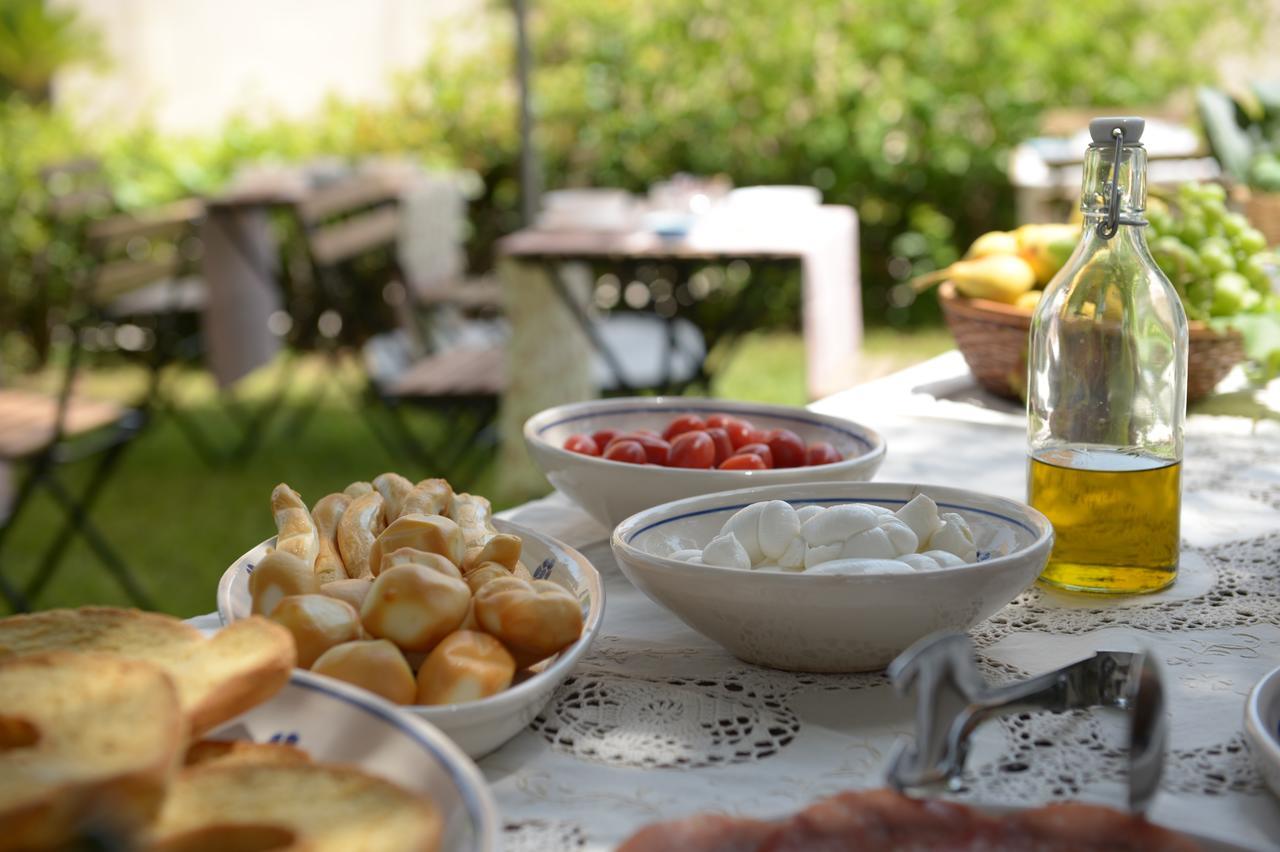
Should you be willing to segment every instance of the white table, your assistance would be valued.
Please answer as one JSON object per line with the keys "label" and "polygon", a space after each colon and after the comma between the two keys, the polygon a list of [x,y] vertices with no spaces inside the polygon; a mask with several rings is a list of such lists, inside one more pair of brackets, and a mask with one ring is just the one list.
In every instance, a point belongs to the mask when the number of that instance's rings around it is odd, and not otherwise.
{"label": "white table", "polygon": [[[608,849],[645,823],[711,809],[752,816],[784,815],[838,790],[880,785],[887,756],[896,738],[911,731],[910,708],[894,696],[884,674],[810,675],[772,671],[741,663],[637,592],[618,572],[606,542],[607,531],[557,494],[505,513],[582,549],[605,578],[607,598],[603,630],[591,652],[531,727],[479,763],[501,806],[508,850]],[[1280,838],[1280,804],[1265,791],[1241,736],[1244,697],[1260,675],[1280,664],[1280,424],[1196,416],[1189,423],[1185,471],[1182,569],[1176,585],[1158,595],[1109,601],[1031,590],[973,632],[988,677],[993,681],[1036,674],[1086,656],[1096,650],[1150,648],[1163,660],[1172,722],[1169,756],[1153,819],[1259,849],[1275,849]],[[821,401],[813,407],[866,422],[884,433],[890,450],[878,479],[961,486],[1021,499],[1025,488],[1023,424],[1016,409],[976,391],[957,352]],[[1109,710],[990,722],[979,729],[961,800],[1031,805],[1068,797],[1113,804],[1124,801],[1123,719]]]}

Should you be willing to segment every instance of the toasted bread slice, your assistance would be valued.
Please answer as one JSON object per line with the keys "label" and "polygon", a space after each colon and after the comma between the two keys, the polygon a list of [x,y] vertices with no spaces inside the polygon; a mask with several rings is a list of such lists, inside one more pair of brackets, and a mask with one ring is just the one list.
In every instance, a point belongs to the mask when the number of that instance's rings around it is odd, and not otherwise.
{"label": "toasted bread slice", "polygon": [[214,764],[183,769],[173,784],[152,830],[152,852],[246,852],[263,849],[320,852],[431,852],[439,848],[443,820],[434,804],[391,783],[349,767],[257,764],[227,765]]}
{"label": "toasted bread slice", "polygon": [[257,616],[234,623],[207,639],[196,629],[172,617],[137,610],[100,607],[46,611],[0,619],[0,659],[52,650],[108,652],[160,665],[174,680],[193,735],[202,733],[266,700],[284,685],[296,660],[293,638],[287,629]]}
{"label": "toasted bread slice", "polygon": [[106,654],[51,652],[0,661],[0,827],[0,850],[59,848],[82,833],[112,838],[124,847],[155,816],[163,799],[165,787],[179,765],[186,740],[186,722],[172,678],[156,665]]}
{"label": "toasted bread slice", "polygon": [[284,743],[270,742],[201,740],[191,744],[187,749],[184,762],[186,766],[207,765],[215,763],[219,765],[238,764],[301,764],[310,763],[310,757],[304,750]]}

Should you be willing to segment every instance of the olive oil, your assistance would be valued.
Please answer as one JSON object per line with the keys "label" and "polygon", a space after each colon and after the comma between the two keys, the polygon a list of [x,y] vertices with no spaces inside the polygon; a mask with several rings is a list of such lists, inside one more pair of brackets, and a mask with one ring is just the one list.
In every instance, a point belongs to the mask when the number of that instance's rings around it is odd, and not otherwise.
{"label": "olive oil", "polygon": [[1180,463],[1105,447],[1073,446],[1035,451],[1029,461],[1029,503],[1050,518],[1055,530],[1055,543],[1048,563],[1040,580],[1068,590],[1126,594],[1153,592],[1174,582],[1178,565],[1180,522]]}

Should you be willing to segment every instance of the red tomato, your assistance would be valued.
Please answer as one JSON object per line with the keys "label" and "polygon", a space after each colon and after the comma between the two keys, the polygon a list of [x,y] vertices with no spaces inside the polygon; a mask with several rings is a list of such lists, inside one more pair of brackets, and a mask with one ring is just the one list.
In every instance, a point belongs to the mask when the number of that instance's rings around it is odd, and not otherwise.
{"label": "red tomato", "polygon": [[772,452],[775,466],[779,468],[788,468],[804,466],[806,461],[806,449],[803,440],[792,431],[785,429],[775,429],[768,434],[767,442]]}
{"label": "red tomato", "polygon": [[754,443],[744,445],[736,450],[736,454],[753,454],[761,457],[765,464],[765,468],[773,468],[774,464],[771,449],[767,444],[761,443]]}
{"label": "red tomato", "polygon": [[712,438],[715,449],[715,456],[714,463],[717,467],[729,457],[735,454],[727,432],[724,428],[718,427],[709,427],[704,432]]}
{"label": "red tomato", "polygon": [[648,464],[667,465],[670,448],[670,443],[655,435],[645,432],[632,432],[617,436],[609,446],[622,441],[632,441],[640,444],[645,451]]}
{"label": "red tomato", "polygon": [[653,437],[661,438],[662,436],[655,430],[648,428],[640,428],[632,430],[631,434],[636,434],[647,435]]}
{"label": "red tomato", "polygon": [[724,428],[730,420],[735,419],[728,415],[714,414],[706,418],[705,423],[708,428]]}
{"label": "red tomato", "polygon": [[739,454],[730,457],[718,467],[723,470],[761,470],[766,469],[764,461],[760,456],[753,454]]}
{"label": "red tomato", "polygon": [[601,450],[605,449],[613,440],[619,434],[617,430],[611,429],[603,429],[592,433],[591,438]]}
{"label": "red tomato", "polygon": [[696,415],[686,414],[676,418],[668,425],[662,435],[665,440],[671,441],[677,436],[684,433],[694,431],[700,431],[706,428],[706,423]]}
{"label": "red tomato", "polygon": [[736,450],[747,444],[765,442],[765,435],[748,421],[740,419],[730,419],[724,426],[729,436],[732,445]]}
{"label": "red tomato", "polygon": [[842,460],[842,456],[836,451],[832,445],[826,442],[818,441],[810,444],[806,451],[806,465],[813,466],[834,463]]}
{"label": "red tomato", "polygon": [[645,449],[639,442],[631,440],[616,440],[609,445],[604,454],[604,459],[631,464],[645,464],[647,460]]}
{"label": "red tomato", "polygon": [[689,431],[676,436],[671,445],[668,465],[672,467],[709,469],[714,465],[716,452],[715,441],[703,431]]}
{"label": "red tomato", "polygon": [[601,451],[600,446],[592,437],[581,434],[573,434],[567,438],[563,446],[568,451],[591,456],[601,456]]}

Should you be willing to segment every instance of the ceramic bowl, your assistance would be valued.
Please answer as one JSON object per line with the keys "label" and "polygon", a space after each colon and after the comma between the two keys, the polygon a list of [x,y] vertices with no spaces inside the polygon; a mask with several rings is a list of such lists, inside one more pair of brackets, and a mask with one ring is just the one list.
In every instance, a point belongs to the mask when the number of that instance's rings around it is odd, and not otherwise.
{"label": "ceramic bowl", "polygon": [[364,690],[301,670],[294,670],[288,683],[272,698],[208,734],[210,739],[289,743],[306,751],[315,762],[353,765],[429,797],[440,809],[445,821],[444,850],[451,852],[488,852],[499,847],[498,812],[492,796],[475,764],[435,727]]}
{"label": "ceramic bowl", "polygon": [[[838,417],[815,413],[798,407],[682,397],[641,397],[591,401],[554,407],[541,412],[525,422],[524,437],[531,454],[552,485],[609,528],[638,511],[682,498],[753,486],[808,483],[824,481],[863,481],[871,479],[883,460],[887,448],[882,437],[872,429]],[[761,429],[788,428],[806,442],[829,441],[844,458],[841,462],[821,466],[752,471],[697,470],[621,463],[563,450],[563,443],[570,435],[608,429],[627,431],[646,427],[660,432],[680,414],[723,414],[745,418]]]}
{"label": "ceramic bowl", "polygon": [[1255,762],[1266,783],[1274,794],[1280,798],[1280,667],[1261,678],[1251,692],[1245,708],[1244,730]]}
{"label": "ceramic bowl", "polygon": [[[470,756],[477,759],[499,747],[532,721],[590,646],[599,630],[604,608],[604,593],[598,572],[581,553],[555,539],[501,519],[493,521],[499,531],[516,534],[522,538],[522,560],[528,566],[539,566],[550,558],[552,567],[548,578],[573,592],[581,603],[584,615],[584,629],[581,637],[567,649],[533,667],[531,675],[501,693],[479,701],[440,706],[408,705],[405,709],[437,726]],[[224,573],[218,589],[218,612],[223,624],[249,616],[252,607],[247,582],[252,568],[275,542],[273,537],[238,558]]]}
{"label": "ceramic bowl", "polygon": [[[1015,501],[954,488],[888,483],[821,483],[753,488],[680,500],[637,513],[616,526],[611,543],[621,570],[635,586],[693,628],[748,662],[787,670],[848,673],[882,668],[918,639],[937,631],[968,629],[1003,607],[1035,581],[1049,556],[1053,535],[1051,524],[1041,513]],[[677,549],[704,546],[735,511],[761,500],[784,500],[795,506],[872,503],[896,510],[921,492],[931,496],[942,511],[957,512],[973,526],[980,560],[970,565],[892,575],[824,575],[744,570],[693,564],[668,558]]]}

